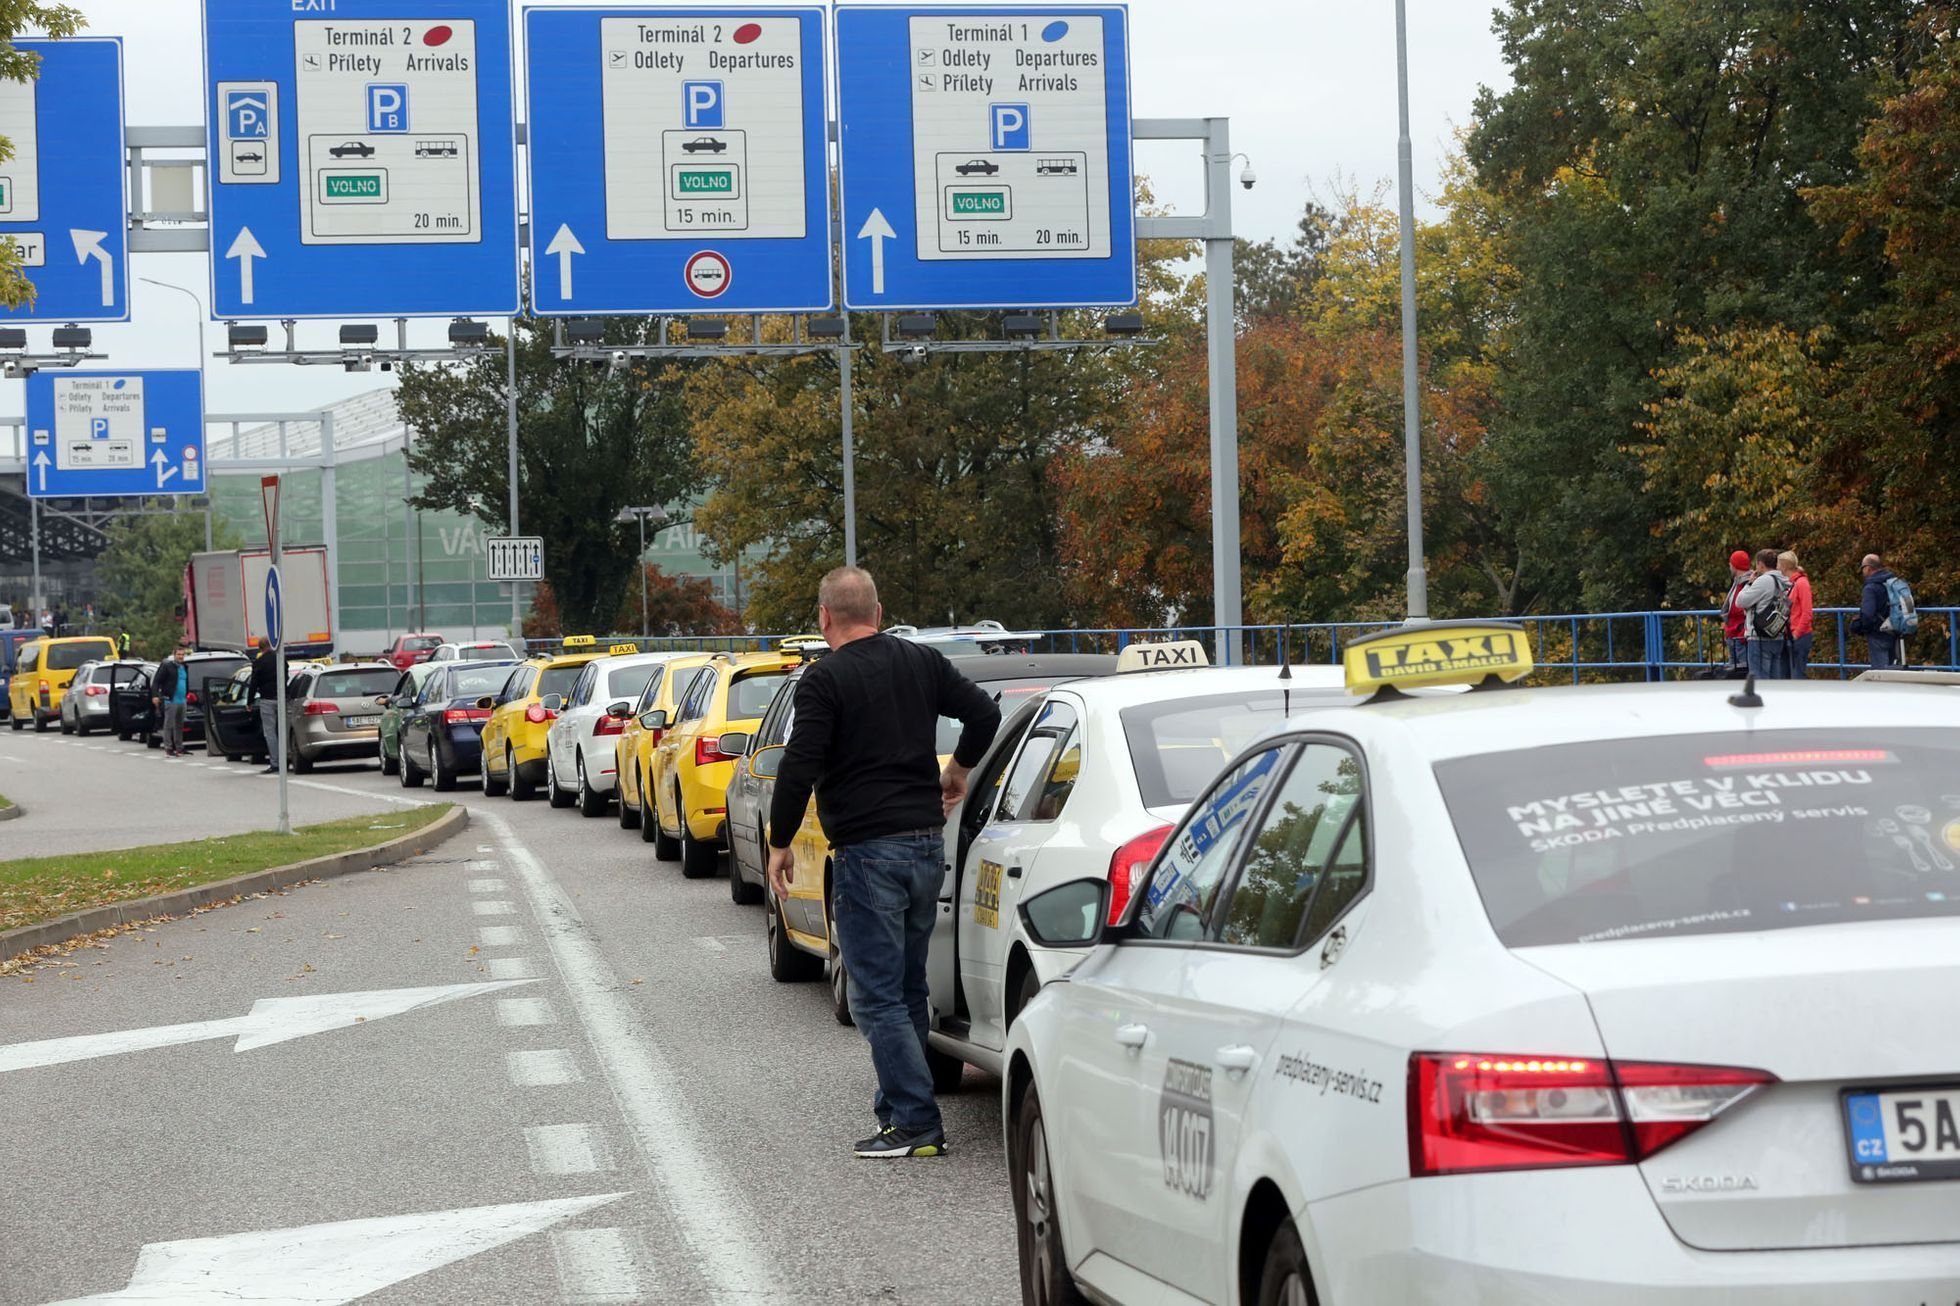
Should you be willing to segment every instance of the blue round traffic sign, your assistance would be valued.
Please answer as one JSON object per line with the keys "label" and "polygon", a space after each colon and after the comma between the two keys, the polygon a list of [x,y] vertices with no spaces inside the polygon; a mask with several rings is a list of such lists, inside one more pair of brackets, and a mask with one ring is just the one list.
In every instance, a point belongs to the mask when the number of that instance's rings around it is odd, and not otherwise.
{"label": "blue round traffic sign", "polygon": [[268,568],[264,600],[265,610],[265,634],[269,644],[275,647],[282,643],[283,599],[278,568]]}

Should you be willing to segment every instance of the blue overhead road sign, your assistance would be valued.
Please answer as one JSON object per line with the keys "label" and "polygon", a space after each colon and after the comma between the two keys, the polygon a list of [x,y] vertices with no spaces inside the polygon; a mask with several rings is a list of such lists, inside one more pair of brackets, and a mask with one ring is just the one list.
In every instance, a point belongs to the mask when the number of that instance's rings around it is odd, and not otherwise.
{"label": "blue overhead road sign", "polygon": [[59,322],[127,320],[127,217],[121,38],[75,38],[58,41],[20,40],[16,47],[41,59],[39,80],[0,82],[0,134],[12,143],[13,157],[0,162],[0,237],[12,246],[20,269],[37,290],[34,302],[11,310],[0,308],[0,315],[15,321],[30,318]]}
{"label": "blue overhead road sign", "polygon": [[839,4],[836,19],[845,305],[855,310],[1057,307],[1131,305],[1137,294],[1127,10],[1120,6],[1051,9],[921,8]]}
{"label": "blue overhead road sign", "polygon": [[27,486],[31,496],[52,498],[106,496],[197,494],[207,490],[202,375],[197,369],[136,372],[34,372],[26,380]]}
{"label": "blue overhead road sign", "polygon": [[334,0],[326,4],[273,4],[263,0],[204,0],[213,314],[218,319],[488,315],[511,314],[518,306],[517,212],[510,17],[506,0]]}
{"label": "blue overhead road sign", "polygon": [[533,308],[542,315],[824,311],[833,305],[822,9],[532,8],[525,11]]}

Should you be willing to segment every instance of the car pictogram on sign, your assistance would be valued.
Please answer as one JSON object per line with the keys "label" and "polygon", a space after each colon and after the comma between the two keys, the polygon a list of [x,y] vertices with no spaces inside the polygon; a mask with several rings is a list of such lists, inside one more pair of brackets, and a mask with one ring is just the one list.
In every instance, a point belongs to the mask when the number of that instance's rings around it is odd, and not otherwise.
{"label": "car pictogram on sign", "polygon": [[333,147],[328,152],[335,158],[357,157],[362,158],[372,157],[375,152],[375,148],[363,141],[349,141]]}
{"label": "car pictogram on sign", "polygon": [[683,143],[681,147],[683,152],[691,154],[704,152],[718,154],[725,152],[728,147],[727,142],[716,138],[703,136]]}
{"label": "car pictogram on sign", "polygon": [[999,167],[989,159],[974,159],[956,166],[955,171],[962,176],[969,176],[978,175],[991,176],[999,173]]}

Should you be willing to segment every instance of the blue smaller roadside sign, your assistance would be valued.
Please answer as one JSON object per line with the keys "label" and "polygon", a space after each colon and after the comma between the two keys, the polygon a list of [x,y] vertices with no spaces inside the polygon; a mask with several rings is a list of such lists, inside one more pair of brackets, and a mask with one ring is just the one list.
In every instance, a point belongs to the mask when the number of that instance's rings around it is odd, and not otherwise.
{"label": "blue smaller roadside sign", "polygon": [[265,635],[270,644],[275,647],[283,642],[283,600],[279,570],[275,566],[268,568],[264,598],[265,618]]}
{"label": "blue smaller roadside sign", "polygon": [[27,488],[33,498],[202,494],[207,488],[202,373],[192,368],[138,372],[35,372],[26,380]]}

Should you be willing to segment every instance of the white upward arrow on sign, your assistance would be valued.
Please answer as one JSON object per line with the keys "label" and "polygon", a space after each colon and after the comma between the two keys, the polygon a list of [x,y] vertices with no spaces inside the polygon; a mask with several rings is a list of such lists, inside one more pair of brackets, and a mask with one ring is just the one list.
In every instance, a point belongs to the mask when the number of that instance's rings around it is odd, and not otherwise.
{"label": "white upward arrow on sign", "polygon": [[37,452],[33,461],[39,475],[39,490],[44,493],[46,489],[46,470],[50,462],[49,458],[45,450]]}
{"label": "white upward arrow on sign", "polygon": [[573,298],[573,256],[582,254],[586,252],[567,223],[561,225],[545,251],[547,255],[556,255],[559,260],[560,299],[568,301]]}
{"label": "white upward arrow on sign", "polygon": [[101,242],[108,238],[108,233],[81,229],[69,229],[78,262],[85,263],[92,257],[99,261],[101,278],[101,305],[109,308],[115,303],[112,258]]}
{"label": "white upward arrow on sign", "polygon": [[163,451],[159,450],[153,453],[151,461],[155,469],[158,487],[161,488],[167,480],[178,474],[178,469],[174,466],[170,465],[170,461]]}
{"label": "white upward arrow on sign", "polygon": [[608,1194],[345,1221],[144,1245],[138,1255],[134,1272],[125,1288],[53,1305],[76,1306],[80,1303],[249,1301],[291,1303],[300,1306],[335,1306],[541,1231],[628,1195]]}
{"label": "white upward arrow on sign", "polygon": [[241,301],[246,304],[254,303],[254,259],[265,258],[267,254],[246,225],[241,229],[224,256],[228,259],[238,258]]}
{"label": "white upward arrow on sign", "polygon": [[883,294],[885,289],[885,241],[896,238],[897,234],[879,208],[874,207],[857,236],[861,239],[869,239],[872,243],[872,289],[874,294]]}
{"label": "white upward arrow on sign", "polygon": [[45,1040],[0,1046],[0,1073],[235,1036],[234,1052],[240,1052],[538,981],[526,979],[474,982],[403,989],[296,996],[258,1000],[247,1015],[224,1019]]}

